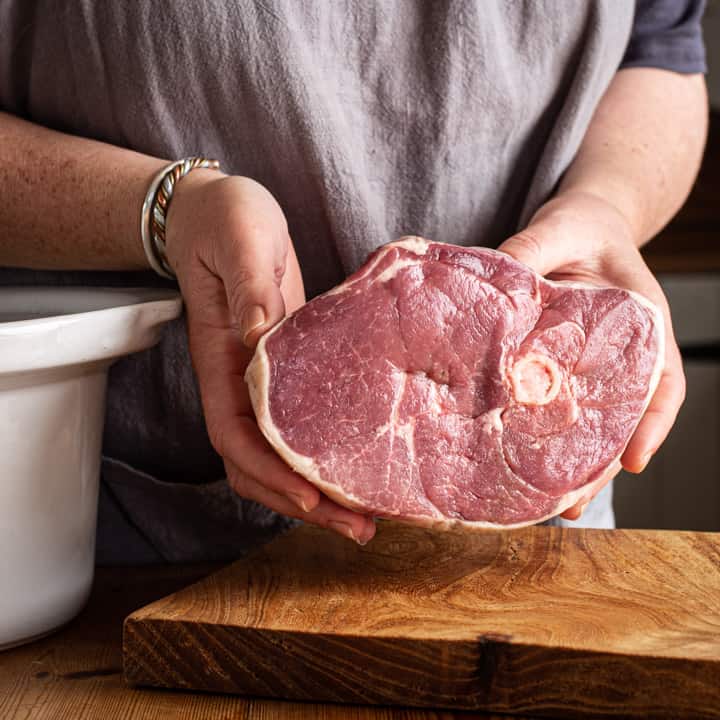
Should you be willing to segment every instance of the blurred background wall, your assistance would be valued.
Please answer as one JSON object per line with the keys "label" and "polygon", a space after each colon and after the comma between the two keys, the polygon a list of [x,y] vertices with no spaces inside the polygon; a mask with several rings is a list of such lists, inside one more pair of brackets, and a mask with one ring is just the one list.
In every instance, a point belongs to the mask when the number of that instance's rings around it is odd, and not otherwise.
{"label": "blurred background wall", "polygon": [[711,102],[715,110],[720,111],[720,0],[709,0],[703,21],[704,33],[709,65],[708,84]]}

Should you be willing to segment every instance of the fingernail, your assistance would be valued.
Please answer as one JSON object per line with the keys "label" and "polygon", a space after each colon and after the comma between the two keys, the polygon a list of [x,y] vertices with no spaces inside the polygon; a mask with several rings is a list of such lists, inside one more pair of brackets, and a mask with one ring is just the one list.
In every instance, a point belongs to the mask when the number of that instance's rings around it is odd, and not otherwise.
{"label": "fingernail", "polygon": [[328,522],[328,527],[331,529],[347,538],[356,542],[360,542],[359,541],[350,525],[344,522],[334,521]]}
{"label": "fingernail", "polygon": [[266,322],[266,314],[263,307],[259,305],[253,305],[245,309],[242,320],[243,340],[246,340],[248,335]]}
{"label": "fingernail", "polygon": [[310,506],[305,497],[298,493],[287,492],[287,497],[299,508],[304,512],[308,513],[311,509]]}
{"label": "fingernail", "polygon": [[362,536],[357,542],[362,546],[366,545],[375,535],[376,527],[374,519],[370,517],[370,521],[365,532],[363,532]]}
{"label": "fingernail", "polygon": [[652,451],[647,453],[642,457],[641,462],[641,466],[639,472],[643,472],[649,463],[653,456],[653,452]]}

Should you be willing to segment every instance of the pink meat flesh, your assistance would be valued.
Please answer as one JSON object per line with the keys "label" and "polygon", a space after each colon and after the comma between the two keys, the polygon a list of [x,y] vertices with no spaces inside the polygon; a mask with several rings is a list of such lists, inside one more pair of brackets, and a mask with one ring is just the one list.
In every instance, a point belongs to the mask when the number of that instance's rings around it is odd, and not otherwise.
{"label": "pink meat flesh", "polygon": [[503,526],[529,524],[561,511],[578,497],[578,490],[605,474],[623,451],[647,404],[661,371],[662,329],[655,306],[624,290],[549,282],[504,254],[486,249],[457,247],[413,238],[391,243],[373,254],[362,268],[336,289],[311,301],[263,338],[247,376],[260,428],[288,462],[340,502],[370,514],[432,524],[478,523]]}

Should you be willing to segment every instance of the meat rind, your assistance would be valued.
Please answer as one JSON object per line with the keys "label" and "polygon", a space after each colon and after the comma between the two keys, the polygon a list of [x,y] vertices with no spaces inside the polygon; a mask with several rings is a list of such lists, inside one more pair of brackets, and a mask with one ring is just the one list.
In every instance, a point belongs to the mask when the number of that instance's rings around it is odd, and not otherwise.
{"label": "meat rind", "polygon": [[[263,336],[245,375],[259,427],[272,446],[291,467],[340,504],[373,515],[437,527],[508,528],[537,523],[564,511],[619,469],[619,459],[657,386],[663,367],[664,327],[659,309],[640,295],[621,289],[547,280],[503,253],[483,248],[464,248],[411,237],[387,244],[372,254],[364,266],[342,284],[306,304]],[[519,387],[520,382],[548,382],[546,388]],[[547,369],[548,380],[535,366]]]}

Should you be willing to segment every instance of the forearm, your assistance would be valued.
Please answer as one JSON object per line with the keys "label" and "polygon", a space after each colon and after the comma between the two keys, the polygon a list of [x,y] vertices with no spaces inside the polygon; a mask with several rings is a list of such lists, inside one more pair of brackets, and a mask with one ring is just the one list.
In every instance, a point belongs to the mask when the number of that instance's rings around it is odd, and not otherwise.
{"label": "forearm", "polygon": [[653,237],[676,213],[688,195],[698,171],[707,133],[707,97],[703,75],[688,76],[651,68],[623,69],[617,73],[596,111],[578,153],[559,186],[558,194],[585,193],[607,201],[623,215],[637,244],[641,245]]}
{"label": "forearm", "polygon": [[140,214],[145,192],[152,177],[167,161],[96,141],[62,134],[0,112],[0,265],[45,269],[87,269],[130,270],[148,268],[140,237]]}

